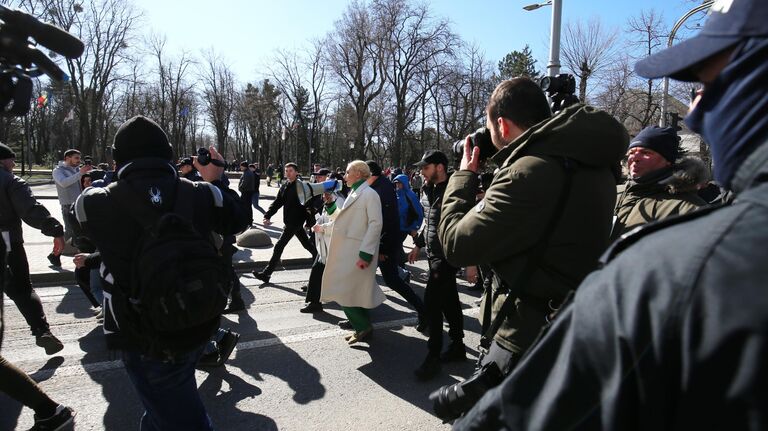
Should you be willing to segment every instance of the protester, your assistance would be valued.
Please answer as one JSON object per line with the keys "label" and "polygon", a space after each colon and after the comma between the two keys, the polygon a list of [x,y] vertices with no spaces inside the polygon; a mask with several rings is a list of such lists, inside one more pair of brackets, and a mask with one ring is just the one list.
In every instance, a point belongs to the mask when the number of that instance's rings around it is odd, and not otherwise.
{"label": "protester", "polygon": [[[100,250],[103,262],[104,312],[104,329],[108,348],[121,350],[125,369],[145,408],[141,421],[141,429],[182,429],[211,430],[211,424],[197,390],[194,370],[206,343],[219,327],[220,311],[214,304],[226,305],[226,285],[218,277],[225,276],[225,264],[208,259],[194,261],[199,269],[202,264],[206,271],[189,274],[190,263],[183,254],[173,257],[175,264],[163,265],[153,262],[139,262],[144,256],[135,254],[139,241],[150,241],[144,234],[146,219],[139,214],[174,215],[187,221],[187,225],[174,224],[182,229],[189,244],[195,243],[197,248],[184,251],[202,256],[216,253],[210,240],[212,231],[222,234],[236,234],[247,227],[248,216],[235,193],[219,182],[224,169],[213,162],[203,166],[195,160],[195,167],[206,182],[195,183],[179,179],[172,163],[172,149],[166,135],[156,123],[140,115],[126,121],[116,132],[112,149],[119,170],[118,180],[105,189],[90,188],[78,199],[75,208],[78,221]],[[163,282],[153,278],[153,289],[147,290],[147,274],[178,277],[195,276],[189,280],[196,289],[176,290],[179,282]],[[146,321],[173,325],[174,330],[158,331]],[[169,290],[177,304],[152,296]],[[146,303],[139,302],[139,314],[135,307],[137,294],[148,299]],[[211,158],[223,162],[221,155],[211,146]],[[173,310],[162,314],[158,309],[158,302]],[[199,295],[205,295],[207,302],[199,302]],[[163,248],[179,246],[165,242]],[[135,265],[144,263],[140,272]]]}
{"label": "protester", "polygon": [[386,299],[375,279],[376,263],[379,253],[379,242],[382,226],[381,202],[377,193],[372,190],[366,180],[372,175],[366,162],[355,160],[347,166],[345,181],[351,190],[342,207],[337,207],[334,202],[329,203],[328,212],[332,221],[322,225],[315,225],[313,230],[317,233],[331,232],[331,240],[328,252],[326,267],[323,273],[321,302],[336,302],[340,304],[354,331],[344,339],[351,345],[371,337],[373,328],[369,316],[369,310],[378,306]]}
{"label": "protester", "polygon": [[260,198],[260,192],[261,172],[257,164],[248,164],[249,168],[254,175],[254,193],[252,197],[252,206],[264,215],[265,211],[261,206],[259,202]]}
{"label": "protester", "polygon": [[[463,340],[463,316],[457,290],[456,279],[457,268],[453,266],[447,261],[437,232],[444,195],[449,178],[447,156],[440,151],[428,150],[416,165],[420,169],[425,179],[424,196],[428,201],[428,211],[425,225],[414,241],[415,245],[407,259],[412,263],[418,259],[420,249],[426,246],[429,272],[425,293],[426,322],[430,328],[427,346],[428,353],[421,365],[414,371],[418,380],[430,380],[440,372],[442,362],[466,360],[466,350]],[[443,353],[443,316],[449,325],[449,335],[451,342],[447,350]]]}
{"label": "protester", "polygon": [[270,279],[280,260],[284,249],[288,242],[295,236],[306,250],[311,253],[313,260],[316,256],[317,252],[303,228],[306,216],[304,205],[299,202],[296,190],[296,181],[299,175],[297,165],[293,163],[286,163],[285,168],[285,174],[288,181],[281,186],[273,202],[264,216],[263,223],[265,227],[271,225],[270,219],[281,207],[283,211],[284,228],[273,250],[273,254],[267,266],[260,271],[253,271],[254,277],[268,284]]}
{"label": "protester", "polygon": [[[322,233],[314,232],[315,238],[315,242],[318,253],[310,271],[307,284],[305,301],[306,305],[299,311],[303,313],[315,313],[323,310],[321,299],[322,278],[328,258],[328,251],[330,247],[331,234],[331,230],[323,230]],[[343,207],[348,189],[345,184],[345,188],[337,192],[324,193],[322,197],[323,207],[320,213],[316,215],[316,221],[315,225],[323,225],[331,222],[332,218],[329,212],[329,207],[334,209]],[[331,172],[326,169],[320,169],[317,173],[316,178],[322,178]],[[338,216],[338,210],[334,213]]]}
{"label": "protester", "polygon": [[619,187],[618,197],[615,209],[615,216],[611,239],[614,240],[638,226],[660,219],[693,211],[706,204],[697,194],[699,184],[706,183],[709,173],[701,160],[689,157],[679,160],[679,139],[674,129],[651,126],[640,132],[630,143],[628,153],[628,164],[630,179],[625,185]]}
{"label": "protester", "polygon": [[[393,182],[396,188],[397,201],[400,229],[398,237],[399,246],[398,249],[397,264],[402,266],[405,261],[405,254],[403,250],[403,243],[408,236],[415,237],[424,220],[424,212],[417,194],[410,188],[409,180],[406,174],[401,174],[396,176]],[[409,272],[407,279],[411,278]]]}
{"label": "protester", "polygon": [[768,256],[768,116],[768,3],[761,0],[715,1],[699,34],[635,64],[636,74],[649,79],[664,77],[703,83],[703,89],[684,121],[712,147],[715,180],[737,196],[732,205],[712,207],[648,225],[618,242],[602,258],[603,267],[585,280],[576,292],[573,302],[562,310],[542,339],[500,386],[489,391],[463,419],[454,425],[454,430],[523,429],[678,429],[768,429],[768,376],[764,368],[768,358],[768,304],[765,293],[765,272]]}
{"label": "protester", "polygon": [[[81,175],[94,169],[90,164],[80,167],[81,161],[81,152],[75,149],[69,149],[64,152],[64,160],[59,162],[58,166],[53,170],[52,174],[56,187],[58,199],[61,206],[62,215],[70,211],[72,204],[76,201],[82,190],[80,186]],[[70,241],[72,237],[72,231],[68,221],[64,217],[64,225],[65,231],[64,235],[65,241]]]}
{"label": "protester", "polygon": [[[40,431],[59,430],[74,424],[75,414],[71,408],[62,405],[52,400],[27,374],[0,355],[0,391],[24,405],[34,410],[34,419],[35,423],[30,431]],[[5,284],[5,273],[7,250],[5,241],[0,240],[0,350],[2,345],[4,325],[3,319],[4,297],[2,288]],[[0,143],[0,157],[4,157],[3,153],[6,147]]]}
{"label": "protester", "polygon": [[241,203],[251,216],[252,218],[253,209],[252,204],[255,191],[255,175],[251,170],[247,161],[240,162],[240,170],[242,174],[238,184],[238,190],[240,193]]}
{"label": "protester", "polygon": [[[46,236],[53,237],[53,255],[59,256],[64,247],[64,228],[35,198],[28,184],[22,179],[12,173],[15,165],[15,153],[7,146],[0,142],[0,235],[8,250],[7,259],[8,278],[4,287],[5,293],[16,305],[26,321],[36,339],[36,344],[44,349],[49,356],[64,349],[61,341],[52,334],[40,299],[31,285],[29,267],[22,234],[22,221],[32,227],[39,230]],[[79,189],[79,176],[75,186]],[[5,264],[1,270],[7,269]]]}
{"label": "protester", "polygon": [[378,261],[378,265],[386,285],[399,294],[416,310],[418,316],[416,326],[421,331],[426,330],[426,320],[424,303],[411,287],[400,275],[398,262],[402,253],[402,243],[399,239],[400,233],[400,217],[398,207],[397,197],[394,186],[390,180],[383,175],[381,167],[373,160],[367,161],[371,174],[367,181],[369,185],[378,195],[380,199],[382,212],[382,227]]}

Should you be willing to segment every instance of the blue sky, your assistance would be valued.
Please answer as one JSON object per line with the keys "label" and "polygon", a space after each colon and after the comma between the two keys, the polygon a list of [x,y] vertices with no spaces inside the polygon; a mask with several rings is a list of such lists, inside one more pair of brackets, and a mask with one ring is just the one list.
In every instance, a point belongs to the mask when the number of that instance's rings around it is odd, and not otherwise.
{"label": "blue sky", "polygon": [[[240,82],[253,82],[263,78],[270,57],[275,49],[300,49],[307,45],[308,40],[325,36],[349,3],[345,0],[293,0],[289,1],[239,0],[219,0],[215,2],[195,0],[135,0],[136,5],[144,11],[146,29],[167,36],[169,53],[183,49],[197,55],[204,49],[212,48],[230,64]],[[453,24],[453,28],[465,41],[474,42],[484,50],[488,59],[495,65],[507,52],[520,49],[529,44],[541,70],[547,65],[551,7],[545,7],[529,12],[521,8],[533,0],[441,0],[429,2],[435,15],[448,18]],[[680,0],[563,0],[563,25],[572,20],[599,16],[604,24],[622,29],[630,16],[635,16],[642,10],[654,9],[663,14],[665,21],[672,23],[698,2]]]}

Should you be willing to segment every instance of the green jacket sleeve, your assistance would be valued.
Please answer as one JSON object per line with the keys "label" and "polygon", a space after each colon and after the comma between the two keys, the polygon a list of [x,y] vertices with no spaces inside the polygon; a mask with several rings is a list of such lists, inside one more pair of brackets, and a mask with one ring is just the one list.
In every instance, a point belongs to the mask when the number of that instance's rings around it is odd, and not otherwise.
{"label": "green jacket sleeve", "polygon": [[565,176],[564,171],[556,162],[537,157],[524,157],[513,164],[499,169],[483,200],[475,203],[475,195],[479,181],[476,174],[469,171],[459,171],[450,178],[443,200],[441,218],[439,226],[439,235],[447,260],[455,266],[466,266],[499,261],[527,250],[539,241],[554,208]]}

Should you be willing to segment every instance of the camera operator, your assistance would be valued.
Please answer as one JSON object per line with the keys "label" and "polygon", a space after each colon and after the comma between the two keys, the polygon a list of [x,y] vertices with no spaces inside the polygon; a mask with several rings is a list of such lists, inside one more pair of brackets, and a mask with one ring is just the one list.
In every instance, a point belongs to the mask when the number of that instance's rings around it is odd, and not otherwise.
{"label": "camera operator", "polygon": [[616,184],[612,171],[627,149],[628,135],[624,127],[607,113],[582,105],[573,105],[552,117],[547,100],[539,85],[527,78],[516,78],[501,82],[494,91],[486,108],[487,126],[493,147],[499,151],[492,158],[499,168],[483,199],[476,203],[475,197],[479,188],[480,146],[472,147],[472,136],[466,138],[460,170],[451,176],[444,196],[439,236],[448,261],[456,267],[489,264],[494,271],[493,290],[484,294],[482,315],[483,331],[479,373],[462,383],[442,389],[433,395],[436,411],[443,419],[452,419],[467,410],[484,391],[500,382],[500,377],[509,373],[546,323],[549,316],[590,271],[596,268],[599,256],[608,245]]}

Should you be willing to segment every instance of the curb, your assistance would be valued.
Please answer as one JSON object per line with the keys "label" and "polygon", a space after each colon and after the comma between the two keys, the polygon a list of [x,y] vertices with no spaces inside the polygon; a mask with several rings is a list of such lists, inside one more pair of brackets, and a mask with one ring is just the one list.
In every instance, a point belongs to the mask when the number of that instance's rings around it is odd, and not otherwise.
{"label": "curb", "polygon": [[[74,272],[67,270],[63,270],[59,272],[33,273],[30,277],[33,287],[43,287],[60,286],[63,284],[70,284],[75,283]],[[241,273],[263,268],[269,261],[250,261],[248,262],[235,262],[233,265],[236,272]],[[311,265],[313,260],[310,256],[303,258],[290,258],[281,260],[281,265],[286,268],[307,267]]]}

